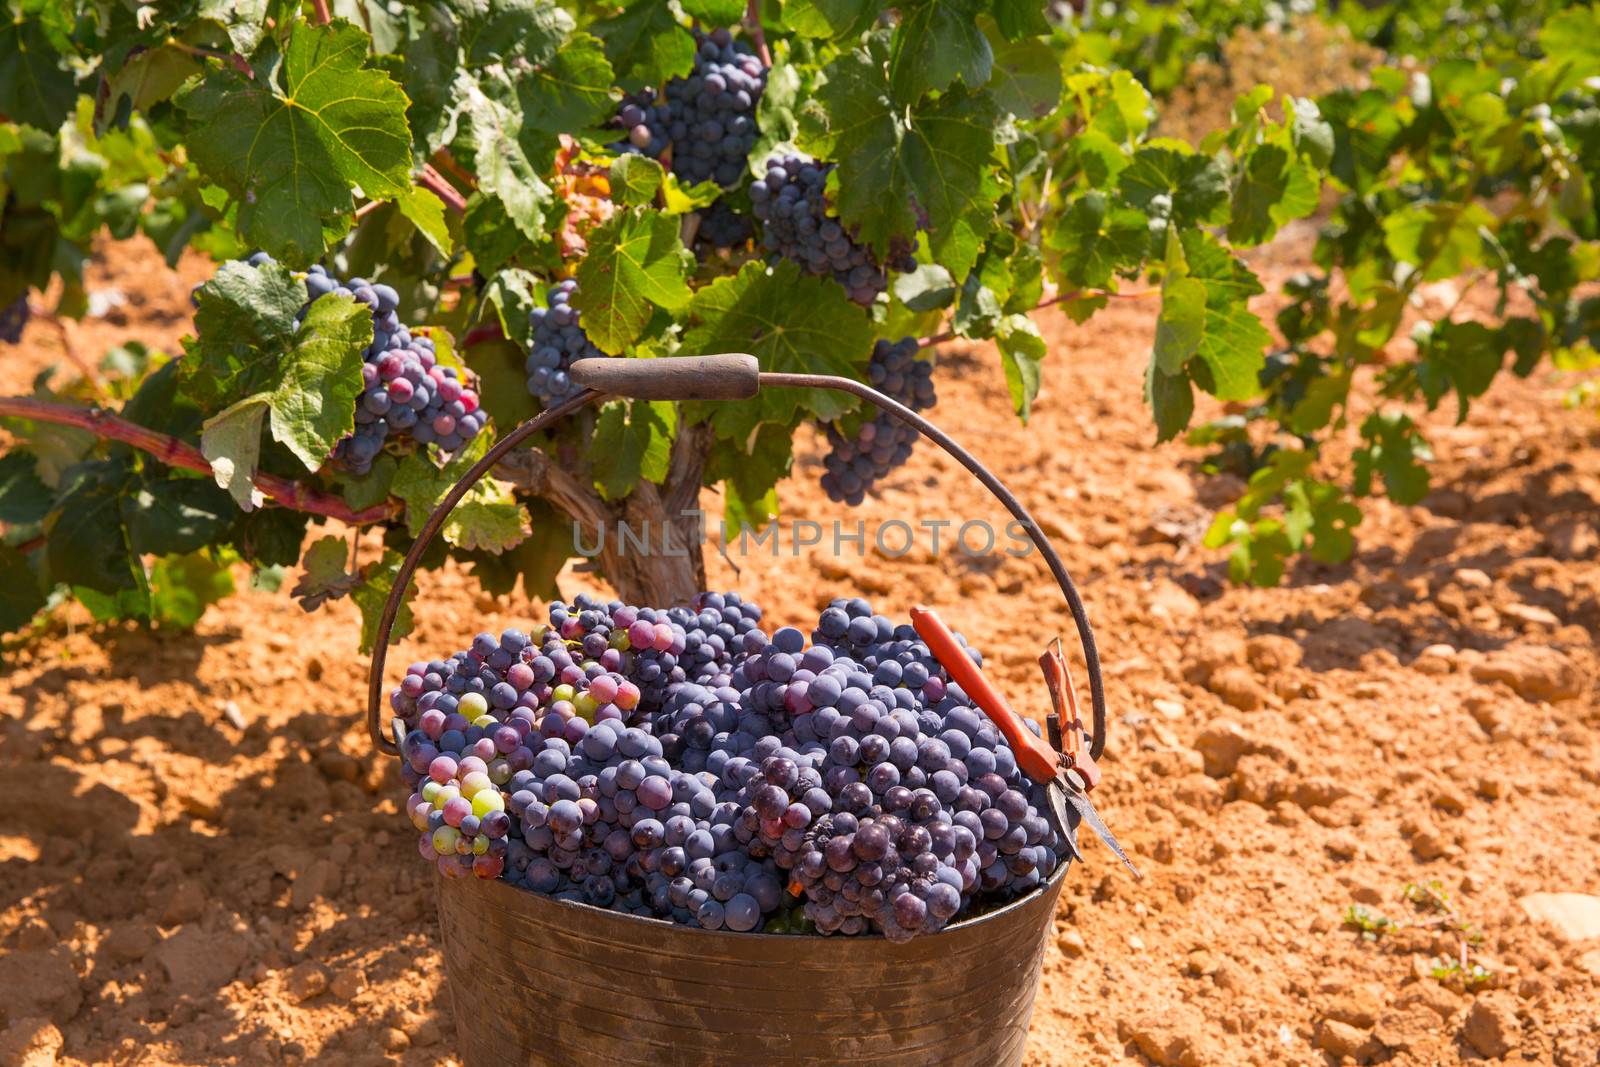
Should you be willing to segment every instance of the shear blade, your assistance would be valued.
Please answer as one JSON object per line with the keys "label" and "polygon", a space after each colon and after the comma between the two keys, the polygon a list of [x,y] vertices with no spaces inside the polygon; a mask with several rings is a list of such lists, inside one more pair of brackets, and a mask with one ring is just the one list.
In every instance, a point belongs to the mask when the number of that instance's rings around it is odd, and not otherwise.
{"label": "shear blade", "polygon": [[1107,846],[1138,880],[1144,879],[1142,873],[1128,857],[1086,796],[1078,792],[1058,787],[1050,789],[1052,797],[1059,793],[1063,801],[1070,804],[1082,821],[1087,823]]}
{"label": "shear blade", "polygon": [[1050,786],[1046,792],[1064,839],[1072,856],[1081,864],[1086,861],[1078,843],[1075,823],[1070,819],[1065,800],[1065,791],[1058,787]]}

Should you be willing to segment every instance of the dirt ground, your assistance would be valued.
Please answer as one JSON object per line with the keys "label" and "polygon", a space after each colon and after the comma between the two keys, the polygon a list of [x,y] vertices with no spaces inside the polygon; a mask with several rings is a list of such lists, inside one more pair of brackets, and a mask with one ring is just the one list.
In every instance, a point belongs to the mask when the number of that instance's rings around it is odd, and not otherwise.
{"label": "dirt ground", "polygon": [[[1235,589],[1198,537],[1228,482],[1194,474],[1194,449],[1158,448],[1139,391],[1156,309],[1133,300],[1078,326],[1047,316],[1047,386],[1026,429],[1011,416],[992,349],[942,351],[935,414],[1034,507],[1082,584],[1106,661],[1114,726],[1098,805],[1148,874],[1136,884],[1096,844],[1066,884],[1033,1017],[1030,1067],[1100,1064],[1547,1063],[1578,1067],[1600,1064],[1600,940],[1572,940],[1518,902],[1535,892],[1600,894],[1600,754],[1595,637],[1600,621],[1600,438],[1593,413],[1563,409],[1557,380],[1502,381],[1462,427],[1434,418],[1435,492],[1415,510],[1370,503],[1352,564],[1297,567],[1277,590]],[[249,1064],[301,1060],[355,1065],[452,1063],[453,1029],[426,866],[416,858],[397,774],[370,751],[360,724],[365,663],[356,653],[357,610],[343,602],[306,616],[286,595],[247,590],[208,612],[193,634],[93,626],[74,608],[0,660],[0,764],[9,814],[0,823],[0,1063]],[[737,588],[766,606],[770,623],[809,625],[828,598],[861,591],[891,616],[928,601],[985,648],[1017,703],[1043,704],[1033,657],[1070,620],[1039,561],[933,557],[925,545],[900,560],[826,556],[711,563],[713,588]],[[807,433],[795,474],[781,490],[789,520],[1001,519],[999,511],[951,462],[925,448],[861,509],[841,516],[819,491],[820,448]],[[89,285],[126,301],[67,333],[89,359],[129,336],[168,349],[189,326],[187,289],[210,269],[196,260],[173,276],[147,248],[95,265]],[[401,663],[462,648],[474,632],[538,618],[538,605],[483,596],[461,571],[423,576],[417,630],[394,656]],[[16,392],[62,351],[59,334],[36,321],[19,348],[0,350],[0,390]],[[1308,250],[1300,227],[1255,258],[1270,289]],[[1487,974],[1469,993],[1440,967],[1464,951]],[[1343,923],[1353,905],[1364,907],[1372,939]],[[569,570],[561,585],[569,597],[593,583]]]}

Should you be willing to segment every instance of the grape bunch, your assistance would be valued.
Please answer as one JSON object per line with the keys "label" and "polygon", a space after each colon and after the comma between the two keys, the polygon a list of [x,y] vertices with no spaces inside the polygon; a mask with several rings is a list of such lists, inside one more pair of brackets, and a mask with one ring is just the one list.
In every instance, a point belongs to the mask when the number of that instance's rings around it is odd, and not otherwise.
{"label": "grape bunch", "polygon": [[567,372],[571,363],[578,359],[604,356],[603,352],[590,342],[579,324],[581,312],[570,304],[577,291],[577,281],[568,278],[549,288],[546,308],[535,308],[529,313],[532,332],[530,352],[525,365],[529,392],[547,409],[581,392],[581,387],[572,381]]}
{"label": "grape bunch", "polygon": [[753,237],[753,225],[750,218],[728,206],[725,200],[719,199],[701,213],[698,227],[695,233],[695,244],[700,247],[720,251],[744,247]]}
{"label": "grape bunch", "polygon": [[31,314],[28,302],[28,292],[25,288],[14,300],[0,309],[0,342],[16,345],[20,340]]}
{"label": "grape bunch", "polygon": [[672,173],[690,185],[712,180],[725,187],[737,185],[744,173],[749,152],[757,140],[756,108],[766,85],[766,72],[759,59],[741,43],[734,42],[728,29],[717,29],[708,34],[696,34],[698,48],[690,75],[669,80],[660,96],[650,87],[625,99],[615,121],[624,130],[624,139],[614,149],[659,158],[670,149]]}
{"label": "grape bunch", "polygon": [[[421,444],[436,443],[446,452],[453,452],[478,434],[487,422],[487,414],[480,409],[478,393],[455,368],[438,364],[433,339],[412,334],[397,316],[398,294],[392,287],[358,278],[342,281],[319,264],[310,267],[304,278],[308,298],[298,317],[303,318],[313,301],[331,293],[352,297],[370,308],[374,333],[373,342],[363,351],[363,391],[357,403],[354,432],[337,443],[331,462],[357,475],[366,475],[390,436],[408,436]],[[248,258],[248,264],[257,267],[274,262],[268,254],[259,251]]]}
{"label": "grape bunch", "polygon": [[852,300],[865,307],[887,288],[886,266],[903,273],[917,268],[909,249],[895,247],[887,264],[881,264],[871,250],[856,243],[837,218],[829,214],[825,193],[826,180],[832,164],[819,164],[796,155],[774,156],[767,161],[765,177],[751,185],[750,196],[756,217],[764,223],[763,246],[771,253],[796,262],[812,275],[832,275],[847,291]]}
{"label": "grape bunch", "polygon": [[[831,450],[824,458],[825,471],[820,482],[831,501],[857,506],[876,483],[908,460],[920,433],[883,410],[874,408],[875,414],[848,437],[835,423],[828,426],[825,434]],[[932,407],[936,401],[932,362],[917,359],[918,347],[915,338],[903,338],[895,343],[880,339],[875,345],[868,366],[868,382],[875,388],[916,412]]]}
{"label": "grape bunch", "polygon": [[880,934],[897,941],[938,930],[979,903],[1009,899],[1037,887],[1060,864],[1065,845],[1048,819],[1042,789],[1023,777],[1005,740],[947,677],[911,627],[874,614],[864,599],[836,600],[821,613],[809,642],[799,629],[760,630],[761,610],[733,594],[702,593],[687,607],[660,610],[586,598],[550,606],[549,622],[533,633],[479,634],[469,649],[444,660],[412,664],[390,703],[407,728],[400,748],[419,851],[450,877],[496,877],[559,898],[714,930]]}

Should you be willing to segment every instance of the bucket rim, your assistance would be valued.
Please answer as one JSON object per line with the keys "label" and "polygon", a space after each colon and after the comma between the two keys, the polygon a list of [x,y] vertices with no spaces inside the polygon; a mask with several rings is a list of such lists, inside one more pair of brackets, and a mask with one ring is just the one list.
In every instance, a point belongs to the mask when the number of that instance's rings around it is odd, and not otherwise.
{"label": "bucket rim", "polygon": [[[640,930],[648,929],[669,930],[683,934],[736,939],[741,945],[764,941],[792,944],[809,938],[836,944],[847,942],[889,942],[881,932],[843,936],[741,932],[726,930],[711,930],[658,918],[615,911],[578,901],[563,900],[511,884],[502,878],[488,879],[473,878],[486,892],[515,894],[518,899],[534,898],[534,905],[574,909],[599,921],[614,921],[620,924],[632,924]],[[992,921],[999,921],[1035,902],[1037,898],[1054,892],[1057,883],[1063,881],[1072,863],[1069,856],[1060,863],[1050,877],[1026,894],[981,915],[948,925],[933,935],[917,935],[915,940],[923,942],[950,933],[974,929]],[[447,883],[453,880],[436,874],[437,882]]]}

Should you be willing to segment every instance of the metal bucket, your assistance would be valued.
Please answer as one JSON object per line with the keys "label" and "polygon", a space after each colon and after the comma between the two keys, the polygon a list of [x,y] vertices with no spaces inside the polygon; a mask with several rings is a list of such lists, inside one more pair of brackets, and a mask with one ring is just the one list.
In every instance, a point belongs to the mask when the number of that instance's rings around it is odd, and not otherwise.
{"label": "metal bucket", "polygon": [[825,1067],[858,1064],[880,1067],[1014,1067],[1022,1061],[1045,944],[1068,864],[1063,864],[1043,887],[1000,909],[897,946],[880,937],[769,935],[708,931],[556,900],[497,881],[438,879],[438,907],[460,1052],[466,1066],[531,1065]]}
{"label": "metal bucket", "polygon": [[[856,1064],[889,1067],[1015,1067],[1022,1059],[1046,940],[1069,862],[1065,857],[1048,882],[1027,896],[982,916],[897,945],[880,936],[807,936],[714,932],[553,899],[498,881],[439,879],[437,899],[460,1052],[468,1067],[515,1065],[661,1065],[790,1067]],[[422,555],[468,489],[520,443],[604,396],[712,400],[751,397],[761,388],[827,388],[860,396],[934,441],[987,487],[1025,529],[1065,597],[1081,639],[1090,684],[1093,726],[1089,753],[1098,759],[1107,740],[1104,686],[1092,628],[1075,584],[1033,516],[993,474],[931,422],[866,385],[840,377],[762,372],[753,356],[732,354],[648,360],[594,359],[575,362],[571,375],[586,390],[518,427],[495,444],[439,502],[403,561],[379,622],[369,680],[367,724],[376,748],[394,754],[405,725],[396,719],[394,739],[384,736],[383,675],[391,629]]]}

